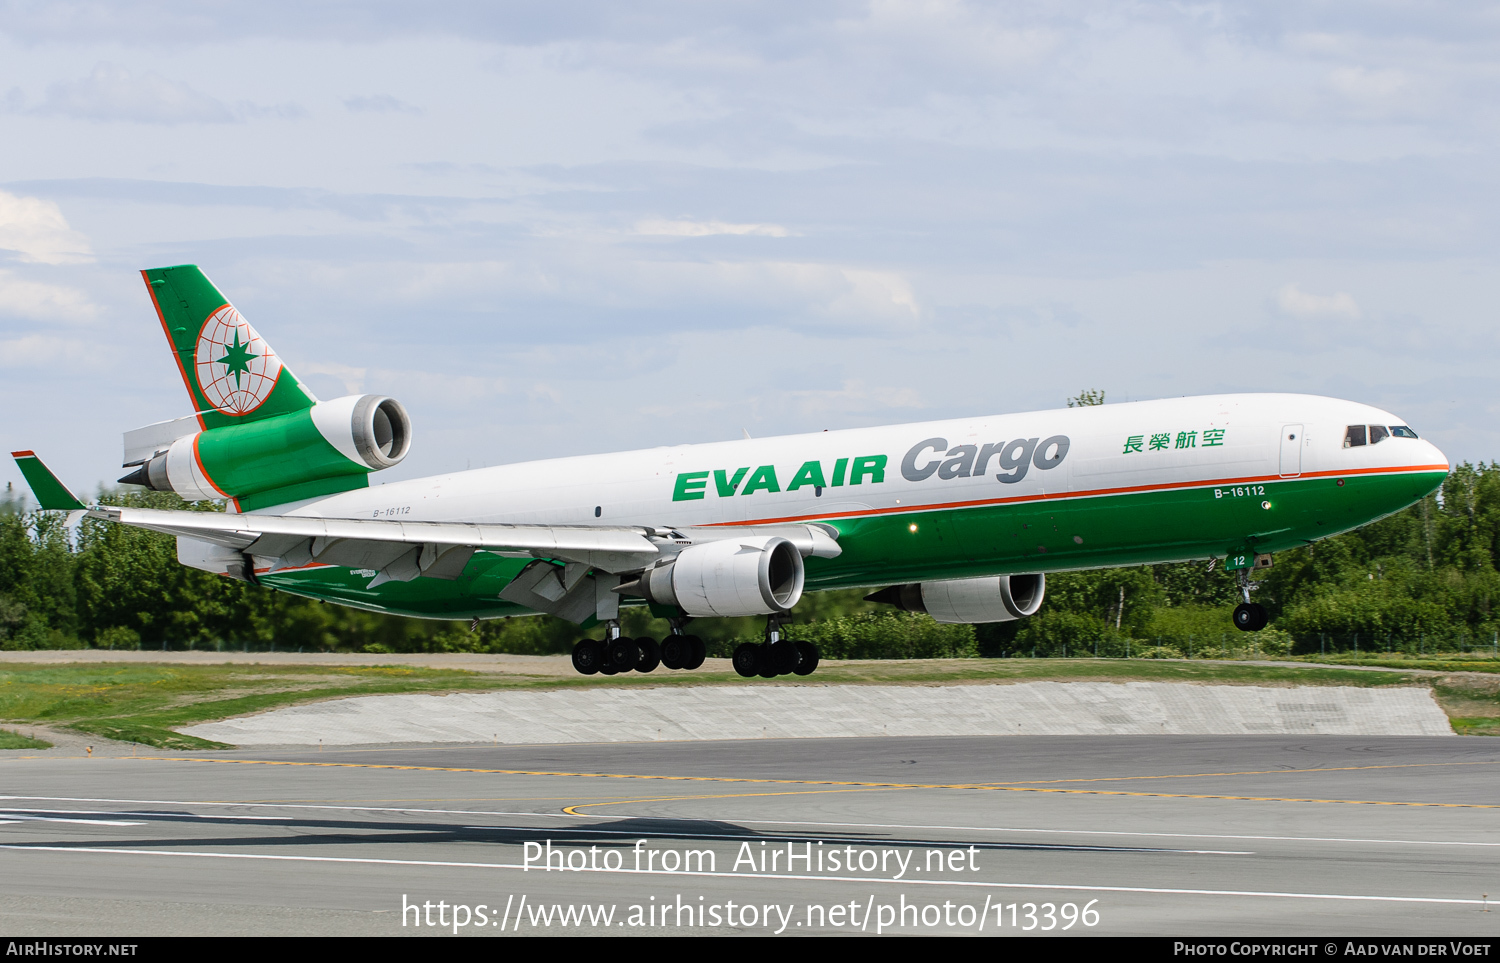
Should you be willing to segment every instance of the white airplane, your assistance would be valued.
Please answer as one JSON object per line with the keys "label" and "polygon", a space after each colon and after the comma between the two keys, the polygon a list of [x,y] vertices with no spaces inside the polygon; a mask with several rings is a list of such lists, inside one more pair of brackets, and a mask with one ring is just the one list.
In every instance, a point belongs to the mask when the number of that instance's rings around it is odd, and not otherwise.
{"label": "white airplane", "polygon": [[[397,400],[372,394],[319,401],[194,265],[142,271],[196,414],[125,433],[126,482],[195,499],[227,499],[233,512],[211,513],[97,506],[95,518],[175,535],[185,565],[312,598],[405,616],[469,620],[544,612],[603,632],[574,646],[573,663],[583,673],[695,668],[704,660],[704,642],[683,630],[690,619],[766,615],[766,643],[741,645],[732,663],[745,676],[812,672],[817,648],[783,638],[780,630],[805,590],[882,586],[870,598],[952,623],[1000,622],[1028,617],[1040,609],[1048,572],[1221,558],[1240,578],[1239,629],[1262,629],[1267,615],[1250,597],[1249,572],[1278,552],[1338,534],[1401,510],[1439,487],[1450,468],[1443,454],[1390,413],[1360,403],[1296,394],[1236,394],[1098,406],[733,441],[521,463],[369,487],[369,474],[401,462],[412,439],[411,421]],[[29,451],[16,457],[43,508],[86,509]],[[661,642],[620,636],[619,609],[633,603],[669,620],[673,634]]]}

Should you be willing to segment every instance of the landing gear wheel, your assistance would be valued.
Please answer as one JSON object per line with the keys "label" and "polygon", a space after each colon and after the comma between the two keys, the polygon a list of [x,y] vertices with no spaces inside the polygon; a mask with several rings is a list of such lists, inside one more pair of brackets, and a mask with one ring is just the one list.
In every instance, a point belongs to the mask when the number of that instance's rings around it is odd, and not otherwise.
{"label": "landing gear wheel", "polygon": [[640,652],[640,656],[634,671],[648,673],[652,671],[661,663],[660,648],[655,640],[648,637],[642,637],[634,640]]}
{"label": "landing gear wheel", "polygon": [[781,639],[775,642],[768,643],[766,647],[766,653],[770,667],[774,675],[790,674],[797,669],[800,661],[801,655],[794,640]]}
{"label": "landing gear wheel", "polygon": [[1257,631],[1262,629],[1267,625],[1268,617],[1263,607],[1256,603],[1244,603],[1236,607],[1233,614],[1233,620],[1236,627],[1244,631]]}
{"label": "landing gear wheel", "polygon": [[763,678],[774,678],[778,673],[775,666],[771,643],[767,642],[756,646],[757,652],[757,675]]}
{"label": "landing gear wheel", "polygon": [[794,643],[801,658],[792,672],[800,676],[810,675],[817,667],[819,663],[819,653],[816,646],[806,641],[798,641]]}
{"label": "landing gear wheel", "polygon": [[576,643],[572,655],[572,663],[575,670],[584,675],[591,675],[599,672],[605,659],[601,643],[587,638]]}
{"label": "landing gear wheel", "polygon": [[619,637],[609,644],[609,652],[608,661],[613,665],[617,672],[627,672],[633,670],[641,658],[641,651],[634,641],[625,637]]}
{"label": "landing gear wheel", "polygon": [[697,669],[702,666],[706,658],[706,644],[701,638],[695,635],[684,636],[685,641],[691,645],[691,654],[689,660],[683,664],[683,668],[689,670]]}
{"label": "landing gear wheel", "polygon": [[[599,674],[607,676],[612,676],[616,674],[620,671],[614,664],[607,659],[603,659],[599,669]],[[600,643],[602,648],[604,643]]]}
{"label": "landing gear wheel", "polygon": [[758,675],[760,662],[760,648],[758,644],[746,642],[736,648],[732,656],[732,665],[737,674],[743,677],[750,678]]}
{"label": "landing gear wheel", "polygon": [[687,641],[689,637],[678,635],[672,635],[663,640],[660,647],[660,660],[662,665],[671,670],[677,670],[687,668],[687,664],[691,659],[693,648],[691,644]]}

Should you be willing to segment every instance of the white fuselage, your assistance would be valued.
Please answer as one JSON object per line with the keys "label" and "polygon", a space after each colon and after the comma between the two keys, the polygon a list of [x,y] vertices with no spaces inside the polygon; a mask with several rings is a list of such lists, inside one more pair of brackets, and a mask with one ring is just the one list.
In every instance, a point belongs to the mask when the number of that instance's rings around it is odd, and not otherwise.
{"label": "white fuselage", "polygon": [[[1392,436],[1373,446],[1345,447],[1348,425],[1404,426],[1404,420],[1372,406],[1318,396],[1287,394],[1241,394],[1160,400],[678,446],[527,462],[379,485],[271,510],[280,513],[324,517],[584,525],[643,525],[673,527],[808,521],[1070,496],[1220,484],[1323,474],[1448,467],[1445,456],[1427,440]],[[1003,444],[1066,438],[1064,456],[1050,469],[1037,468],[1042,453],[1030,451],[1030,468],[1003,470]],[[983,470],[962,464],[966,446],[990,451]],[[1010,462],[1017,462],[1025,444],[1010,449]],[[933,444],[911,456],[923,440]]]}

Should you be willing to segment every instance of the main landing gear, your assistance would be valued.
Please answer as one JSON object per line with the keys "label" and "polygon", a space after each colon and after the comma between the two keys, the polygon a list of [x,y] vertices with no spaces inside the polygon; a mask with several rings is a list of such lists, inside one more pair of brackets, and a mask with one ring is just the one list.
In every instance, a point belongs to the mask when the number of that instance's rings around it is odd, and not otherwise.
{"label": "main landing gear", "polygon": [[1259,631],[1266,626],[1268,619],[1265,609],[1260,605],[1250,601],[1250,592],[1254,585],[1250,580],[1250,569],[1246,568],[1237,570],[1236,575],[1243,602],[1234,609],[1233,620],[1236,627],[1244,631]]}
{"label": "main landing gear", "polygon": [[747,678],[757,676],[768,678],[786,674],[810,675],[819,665],[819,654],[816,646],[808,642],[785,639],[781,635],[781,628],[787,620],[785,616],[773,615],[767,619],[766,641],[762,643],[744,643],[734,651],[731,662],[737,674]]}
{"label": "main landing gear", "polygon": [[670,669],[692,670],[701,666],[706,657],[706,645],[700,637],[681,634],[681,624],[673,619],[671,635],[660,643],[649,637],[631,639],[620,635],[618,622],[612,620],[606,624],[606,637],[602,640],[585,639],[576,643],[572,655],[573,666],[579,673],[587,675],[597,674],[612,675],[623,672],[651,672],[660,665]]}

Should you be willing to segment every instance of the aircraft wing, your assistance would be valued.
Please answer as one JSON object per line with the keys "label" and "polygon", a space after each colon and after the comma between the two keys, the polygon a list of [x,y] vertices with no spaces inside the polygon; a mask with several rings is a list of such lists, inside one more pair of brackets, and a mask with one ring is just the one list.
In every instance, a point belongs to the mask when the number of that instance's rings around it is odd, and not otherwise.
{"label": "aircraft wing", "polygon": [[408,581],[419,576],[450,579],[458,577],[471,555],[478,549],[508,556],[564,560],[613,573],[638,572],[660,556],[699,542],[757,534],[779,534],[791,541],[803,555],[836,556],[841,551],[826,527],[805,525],[755,526],[753,532],[742,528],[656,528],[645,526],[582,526],[349,519],[167,510],[101,506],[87,513],[97,519],[198,540],[240,556],[249,555],[270,561],[273,571],[317,563],[376,570],[378,581]]}

